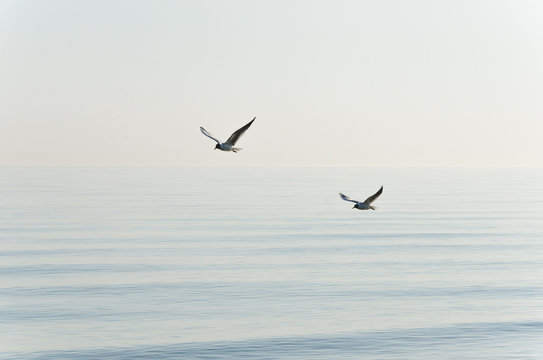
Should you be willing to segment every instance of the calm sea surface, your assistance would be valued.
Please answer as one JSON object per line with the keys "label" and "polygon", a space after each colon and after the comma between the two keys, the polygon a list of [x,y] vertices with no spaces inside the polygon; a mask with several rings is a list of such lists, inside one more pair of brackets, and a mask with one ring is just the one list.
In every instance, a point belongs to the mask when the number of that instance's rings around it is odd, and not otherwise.
{"label": "calm sea surface", "polygon": [[[452,168],[0,168],[0,357],[8,359],[466,359],[543,359],[543,168],[456,169]],[[374,193],[383,184],[384,194],[376,201],[377,211],[358,211],[338,197],[338,191],[361,200]]]}

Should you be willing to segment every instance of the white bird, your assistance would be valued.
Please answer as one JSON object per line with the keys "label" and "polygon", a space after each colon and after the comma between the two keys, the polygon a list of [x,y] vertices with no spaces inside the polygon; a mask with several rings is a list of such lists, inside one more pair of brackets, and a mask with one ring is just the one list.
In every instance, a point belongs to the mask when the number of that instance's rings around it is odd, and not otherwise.
{"label": "white bird", "polygon": [[201,132],[206,136],[212,139],[217,142],[217,143],[214,149],[219,149],[223,151],[232,151],[236,154],[242,148],[233,147],[239,139],[251,125],[256,118],[255,117],[247,124],[233,133],[228,139],[227,141],[223,143],[202,127],[200,127]]}
{"label": "white bird", "polygon": [[369,197],[363,202],[361,202],[354,200],[347,196],[341,193],[339,193],[340,196],[343,200],[355,203],[356,204],[353,206],[353,210],[355,208],[361,210],[366,210],[370,209],[374,210],[377,208],[373,206],[371,206],[371,203],[377,199],[381,194],[383,190],[383,186],[381,186],[381,188],[373,195]]}

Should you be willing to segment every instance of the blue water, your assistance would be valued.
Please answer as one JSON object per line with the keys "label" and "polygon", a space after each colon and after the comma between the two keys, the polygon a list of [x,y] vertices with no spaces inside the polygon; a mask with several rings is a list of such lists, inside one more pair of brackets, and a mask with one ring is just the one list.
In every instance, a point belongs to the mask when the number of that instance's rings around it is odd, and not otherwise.
{"label": "blue water", "polygon": [[[431,168],[3,168],[0,177],[0,358],[15,359],[543,359],[543,168],[495,168],[481,169]],[[376,201],[377,211],[359,211],[337,197],[340,191],[360,200],[372,194],[383,184],[384,194]]]}

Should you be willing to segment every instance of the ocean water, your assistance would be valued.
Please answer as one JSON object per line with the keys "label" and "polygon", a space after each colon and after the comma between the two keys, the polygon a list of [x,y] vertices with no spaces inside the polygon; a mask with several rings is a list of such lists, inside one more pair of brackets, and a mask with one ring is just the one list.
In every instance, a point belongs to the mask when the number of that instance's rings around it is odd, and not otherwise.
{"label": "ocean water", "polygon": [[[543,168],[41,168],[0,168],[0,358],[14,359],[543,359]],[[384,193],[375,203],[378,211],[358,211],[338,197],[339,191],[361,201],[384,185]]]}

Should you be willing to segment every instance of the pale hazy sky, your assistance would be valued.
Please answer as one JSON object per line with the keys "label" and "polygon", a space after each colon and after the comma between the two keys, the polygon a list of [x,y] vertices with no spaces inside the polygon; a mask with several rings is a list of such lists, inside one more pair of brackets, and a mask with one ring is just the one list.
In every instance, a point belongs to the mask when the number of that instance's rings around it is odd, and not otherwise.
{"label": "pale hazy sky", "polygon": [[[0,5],[0,166],[65,166],[306,165],[385,166],[404,165],[543,165],[543,1],[504,0],[398,1],[279,0],[259,1],[143,1],[1,0]],[[244,150],[237,154],[213,151],[214,143],[199,132],[200,125],[224,139],[255,116],[257,120],[238,144]]]}

